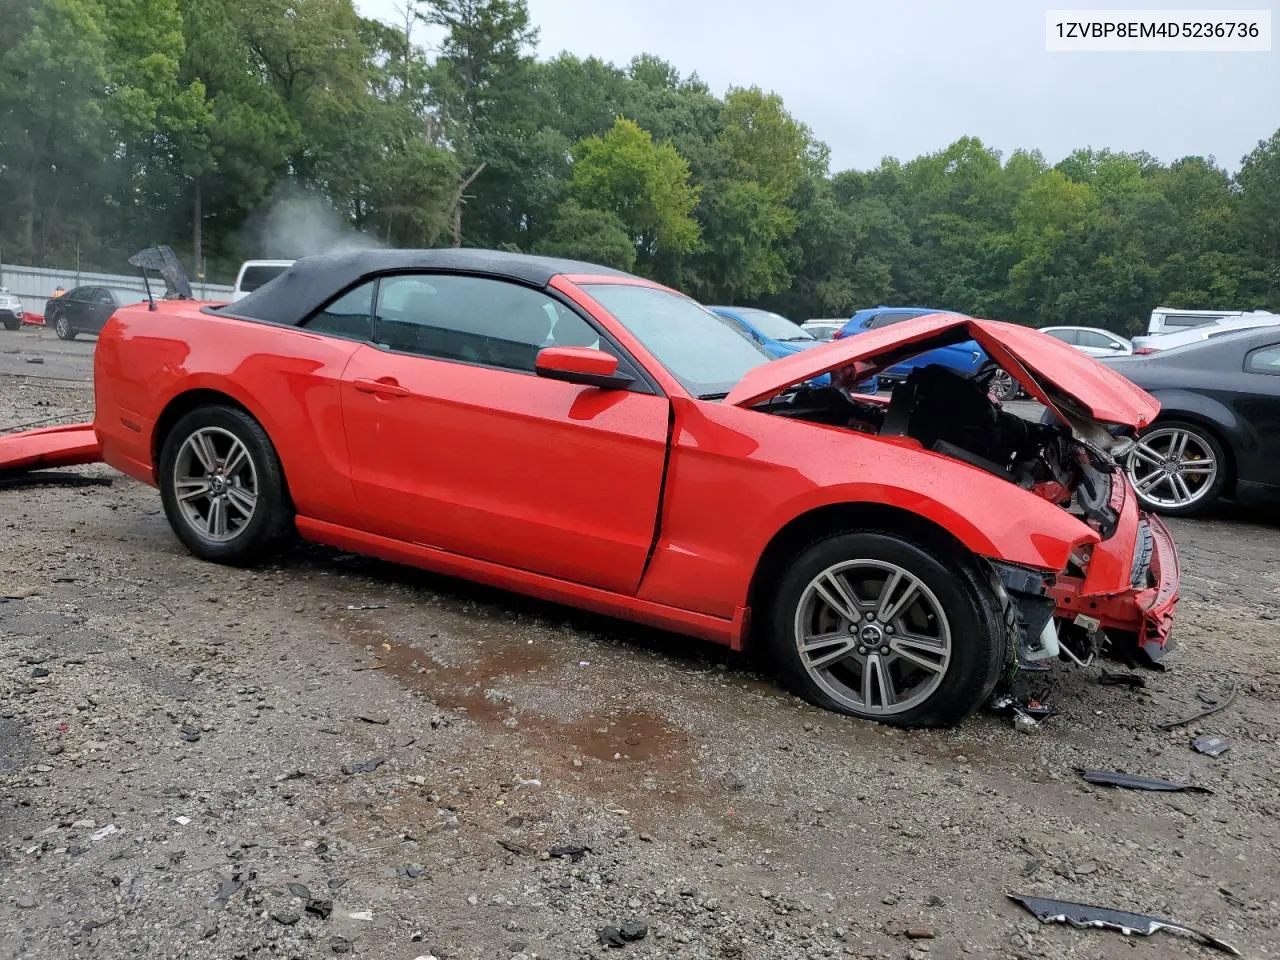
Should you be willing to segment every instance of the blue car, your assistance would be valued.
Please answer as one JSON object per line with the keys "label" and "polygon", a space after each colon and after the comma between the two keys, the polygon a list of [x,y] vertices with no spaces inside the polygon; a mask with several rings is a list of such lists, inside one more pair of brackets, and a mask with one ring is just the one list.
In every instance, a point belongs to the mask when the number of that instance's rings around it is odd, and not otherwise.
{"label": "blue car", "polygon": [[[907,359],[883,371],[881,375],[886,381],[896,382],[903,380],[916,368],[931,365],[939,365],[967,376],[973,376],[987,369],[991,363],[989,356],[976,342],[970,340],[927,351]],[[889,307],[884,305],[857,311],[847,323],[835,334],[834,339],[840,339],[917,317],[935,313],[957,313],[949,310],[921,307]],[[1016,384],[1007,372],[999,368],[993,372],[991,382],[992,394],[999,399],[1012,399],[1016,392]]]}
{"label": "blue car", "polygon": [[[712,306],[708,309],[734,323],[743,334],[756,342],[772,357],[776,359],[818,346],[826,342],[818,339],[795,323],[778,314],[756,308],[744,307]],[[860,390],[873,393],[878,389],[878,382],[876,378],[858,385]],[[830,375],[824,375],[809,382],[816,386],[825,386],[831,383]]]}

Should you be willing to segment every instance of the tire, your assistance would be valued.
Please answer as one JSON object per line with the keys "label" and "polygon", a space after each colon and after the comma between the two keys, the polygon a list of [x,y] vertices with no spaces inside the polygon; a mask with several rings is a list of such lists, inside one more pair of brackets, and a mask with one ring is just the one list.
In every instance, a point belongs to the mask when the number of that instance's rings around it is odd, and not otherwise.
{"label": "tire", "polygon": [[53,323],[55,332],[58,338],[67,341],[76,339],[77,332],[71,327],[64,311],[58,311],[55,316]]}
{"label": "tire", "polygon": [[1187,517],[1199,514],[1219,498],[1228,480],[1229,461],[1222,443],[1212,431],[1197,423],[1174,419],[1159,420],[1143,433],[1125,463],[1126,472],[1142,507],[1146,510],[1166,515]]}
{"label": "tire", "polygon": [[1020,393],[1020,386],[1008,372],[998,367],[989,370],[989,394],[994,401],[1002,403],[1016,399]]}
{"label": "tire", "polygon": [[[862,718],[903,727],[944,727],[956,724],[986,703],[1005,672],[1016,637],[992,577],[972,558],[941,552],[888,532],[839,533],[816,542],[798,554],[783,575],[766,612],[767,639],[775,666],[790,689],[815,705]],[[891,608],[902,602],[904,592],[912,588],[915,598],[900,612],[877,610],[884,589],[893,581],[896,585],[887,599]],[[857,616],[856,631],[849,629],[852,617],[843,616],[822,596],[824,591]],[[813,643],[813,635],[830,635],[830,639]]]}
{"label": "tire", "polygon": [[166,516],[176,536],[197,558],[234,566],[249,566],[269,557],[291,525],[291,511],[280,461],[271,441],[257,420],[238,408],[214,405],[199,408],[183,416],[164,438],[160,457],[159,484]]}
{"label": "tire", "polygon": [[20,329],[21,324],[21,320],[15,319],[4,319],[3,324],[4,328],[9,331],[16,331]]}

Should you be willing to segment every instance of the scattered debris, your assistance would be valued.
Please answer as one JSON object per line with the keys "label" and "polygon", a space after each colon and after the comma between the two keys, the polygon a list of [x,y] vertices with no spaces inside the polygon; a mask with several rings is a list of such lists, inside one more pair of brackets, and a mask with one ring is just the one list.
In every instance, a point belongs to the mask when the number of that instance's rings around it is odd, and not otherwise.
{"label": "scattered debris", "polygon": [[373,915],[371,910],[365,910],[363,911],[359,911],[349,912],[347,915],[349,919],[364,921],[372,921]]}
{"label": "scattered debris", "polygon": [[21,588],[0,588],[0,601],[28,599],[34,597],[39,596],[39,590],[35,588],[27,587]]}
{"label": "scattered debris", "polygon": [[387,609],[387,604],[355,604],[353,605],[348,605],[346,609],[349,611],[376,610]]}
{"label": "scattered debris", "polygon": [[1221,736],[1204,734],[1198,737],[1193,742],[1193,748],[1200,753],[1214,757],[1218,757],[1230,749],[1230,742]]}
{"label": "scattered debris", "polygon": [[287,888],[290,894],[305,901],[312,899],[312,894],[308,887],[300,883],[292,882],[287,884]]}
{"label": "scattered debris", "polygon": [[175,816],[173,822],[180,826],[185,826],[191,823],[191,818],[184,816]]}
{"label": "scattered debris", "polygon": [[36,666],[31,668],[30,675],[33,678],[45,678],[51,676],[51,671],[45,667]]}
{"label": "scattered debris", "polygon": [[313,898],[308,898],[304,908],[307,913],[317,917],[322,920],[327,919],[331,914],[333,907],[333,900]]}
{"label": "scattered debris", "polygon": [[90,835],[89,840],[92,844],[98,842],[118,832],[119,828],[114,824],[108,824]]}
{"label": "scattered debris", "polygon": [[1079,770],[1083,779],[1092,784],[1148,791],[1213,793],[1213,791],[1206,787],[1162,779],[1129,774],[1117,771]]}
{"label": "scattered debris", "polygon": [[926,929],[915,929],[909,928],[904,931],[904,937],[913,940],[931,940],[935,938],[934,932]]}
{"label": "scattered debris", "polygon": [[619,929],[613,926],[605,926],[597,931],[598,940],[602,946],[613,948],[620,948],[625,947],[626,943]]}
{"label": "scattered debris", "polygon": [[29,364],[43,365],[45,361],[43,357],[37,356],[33,356],[25,358],[25,362]]}
{"label": "scattered debris", "polygon": [[385,725],[389,724],[389,716],[378,714],[357,714],[355,719],[374,725]]}
{"label": "scattered debris", "polygon": [[291,910],[278,910],[271,913],[272,919],[281,924],[287,926],[291,926],[297,923],[300,918],[299,914]]}
{"label": "scattered debris", "polygon": [[340,936],[335,936],[330,939],[330,948],[334,954],[346,954],[351,951],[352,945],[350,941]]}
{"label": "scattered debris", "polygon": [[347,775],[353,775],[372,772],[385,763],[387,759],[380,757],[375,757],[360,763],[343,765],[341,768],[341,772]]}
{"label": "scattered debris", "polygon": [[1180,924],[1141,914],[1071,902],[1020,895],[1008,894],[1010,898],[1035,915],[1042,923],[1057,922],[1081,928],[1104,928],[1117,930],[1127,936],[1135,934],[1149,936],[1163,929],[1195,937],[1205,944],[1234,956],[1242,956],[1236,948],[1202,931]]}
{"label": "scattered debris", "polygon": [[1133,673],[1113,672],[1103,669],[1099,678],[1099,684],[1107,686],[1122,686],[1135,689],[1145,688],[1145,680],[1142,676]]}
{"label": "scattered debris", "polygon": [[1049,706],[1039,698],[1031,698],[1024,701],[1011,694],[1003,694],[991,702],[991,708],[994,712],[1011,715],[1014,729],[1026,733],[1037,733],[1044,721],[1057,714],[1057,710]]}
{"label": "scattered debris", "polygon": [[620,929],[620,933],[623,939],[628,942],[633,942],[641,940],[645,938],[649,931],[648,925],[637,921],[630,921],[622,925]]}
{"label": "scattered debris", "polygon": [[224,908],[230,899],[243,887],[243,883],[237,878],[238,874],[234,878],[223,880],[215,893],[214,900],[219,902]]}
{"label": "scattered debris", "polygon": [[505,839],[498,839],[498,844],[509,852],[519,856],[529,856],[535,854],[533,849],[517,842]]}
{"label": "scattered debris", "polygon": [[114,481],[112,477],[87,476],[63,471],[21,471],[10,474],[0,474],[0,489],[12,489],[39,485],[48,486],[83,487],[96,486],[112,486]]}
{"label": "scattered debris", "polygon": [[180,736],[184,741],[193,743],[200,741],[202,733],[199,728],[189,725],[184,725],[180,730]]}
{"label": "scattered debris", "polygon": [[567,858],[572,862],[579,862],[586,854],[590,852],[590,848],[586,846],[573,844],[560,844],[550,848],[548,852],[551,857],[556,858]]}
{"label": "scattered debris", "polygon": [[1246,907],[1245,901],[1229,889],[1224,887],[1219,887],[1218,892],[1228,904],[1241,909]]}
{"label": "scattered debris", "polygon": [[1209,704],[1206,709],[1185,718],[1168,721],[1158,724],[1159,729],[1168,730],[1187,725],[1198,720],[1222,711],[1234,701],[1239,691],[1239,681],[1233,679],[1231,687],[1225,696],[1214,700],[1202,691],[1197,692],[1198,699]]}

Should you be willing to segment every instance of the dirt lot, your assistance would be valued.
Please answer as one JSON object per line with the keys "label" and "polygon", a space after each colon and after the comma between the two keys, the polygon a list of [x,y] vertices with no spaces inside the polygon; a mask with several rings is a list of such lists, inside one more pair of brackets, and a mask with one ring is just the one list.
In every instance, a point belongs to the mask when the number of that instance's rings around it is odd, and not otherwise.
{"label": "dirt lot", "polygon": [[[181,957],[568,958],[611,956],[694,958],[1171,958],[1221,955],[1166,933],[1129,940],[1114,932],[1043,926],[1004,898],[1014,891],[1145,911],[1207,929],[1254,957],[1280,956],[1280,663],[1276,656],[1280,521],[1225,509],[1211,520],[1173,523],[1185,561],[1184,593],[1171,668],[1136,691],[1098,685],[1099,669],[1056,668],[1042,680],[1059,714],[1034,736],[1015,732],[1007,718],[978,715],[957,731],[902,733],[815,710],[778,690],[763,669],[710,645],[328,550],[298,547],[271,567],[249,573],[196,562],[169,533],[155,492],[98,466],[73,472],[111,485],[0,486],[0,595],[21,596],[0,605],[0,957]],[[90,340],[69,344],[29,331],[0,334],[0,427],[91,412]],[[1123,770],[1204,784],[1213,794],[1120,792],[1082,783],[1079,767]],[[1197,710],[1196,690],[1219,691],[1236,678],[1241,695],[1228,711],[1180,730],[1160,732],[1156,722]],[[643,923],[648,935],[616,950],[599,945],[599,927]],[[1233,747],[1216,760],[1190,750],[1198,733],[1224,734]]]}

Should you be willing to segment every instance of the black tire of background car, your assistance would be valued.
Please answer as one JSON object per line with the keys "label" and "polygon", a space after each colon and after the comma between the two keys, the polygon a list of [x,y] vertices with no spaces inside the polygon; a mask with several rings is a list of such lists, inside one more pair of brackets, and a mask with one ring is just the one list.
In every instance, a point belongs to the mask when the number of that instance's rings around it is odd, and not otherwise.
{"label": "black tire of background car", "polygon": [[997,372],[1003,372],[997,365],[991,364],[978,373],[979,378],[987,378],[992,384],[991,396],[1000,403],[1016,400],[1022,393],[1021,386],[1012,376],[1006,373],[998,382],[991,379]]}
{"label": "black tire of background car", "polygon": [[53,315],[52,321],[56,335],[61,339],[69,341],[76,338],[77,332],[72,329],[64,311],[59,310]]}
{"label": "black tire of background car", "polygon": [[[269,558],[292,527],[292,511],[279,458],[266,432],[252,416],[240,409],[217,405],[199,407],[182,417],[164,439],[160,455],[159,484],[164,510],[173,531],[191,553],[203,560],[234,566],[251,566]],[[244,444],[252,459],[258,481],[258,505],[251,520],[235,538],[226,542],[216,542],[202,536],[187,522],[178,505],[173,482],[178,454],[184,442],[196,430],[214,425],[231,432]]]}
{"label": "black tire of background car", "polygon": [[884,560],[898,565],[920,578],[939,599],[951,625],[952,658],[942,683],[929,699],[902,714],[870,717],[880,722],[902,727],[951,727],[987,703],[999,683],[1006,680],[1016,639],[1016,622],[998,594],[994,578],[961,550],[922,546],[894,532],[836,533],[814,543],[799,553],[783,576],[765,612],[766,643],[781,679],[798,695],[819,707],[858,716],[824,692],[805,671],[796,646],[793,621],[805,587],[820,571],[849,558]]}
{"label": "black tire of background car", "polygon": [[1181,507],[1154,504],[1145,499],[1141,492],[1135,492],[1143,509],[1168,516],[1189,517],[1202,513],[1219,498],[1228,480],[1229,461],[1222,443],[1212,431],[1198,423],[1170,418],[1157,420],[1147,430],[1174,428],[1191,433],[1204,443],[1211,451],[1218,465],[1218,470],[1208,492],[1189,506]]}
{"label": "black tire of background car", "polygon": [[13,331],[17,331],[21,325],[21,320],[14,318],[7,318],[3,321],[3,325],[6,330]]}

